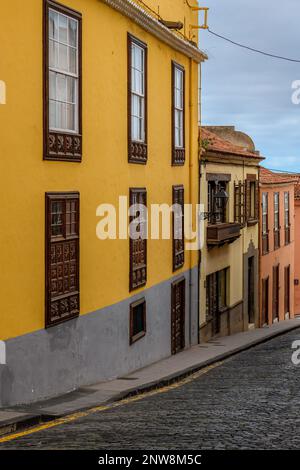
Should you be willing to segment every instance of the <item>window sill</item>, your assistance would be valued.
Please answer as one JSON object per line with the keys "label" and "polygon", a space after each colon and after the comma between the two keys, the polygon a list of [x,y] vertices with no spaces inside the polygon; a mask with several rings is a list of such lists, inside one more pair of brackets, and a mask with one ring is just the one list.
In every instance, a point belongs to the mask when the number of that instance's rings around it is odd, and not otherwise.
{"label": "window sill", "polygon": [[258,224],[258,219],[251,219],[247,221],[247,226],[253,226],[257,224]]}
{"label": "window sill", "polygon": [[132,345],[144,337],[145,337],[146,333],[146,331],[143,331],[134,336],[130,338],[130,345]]}

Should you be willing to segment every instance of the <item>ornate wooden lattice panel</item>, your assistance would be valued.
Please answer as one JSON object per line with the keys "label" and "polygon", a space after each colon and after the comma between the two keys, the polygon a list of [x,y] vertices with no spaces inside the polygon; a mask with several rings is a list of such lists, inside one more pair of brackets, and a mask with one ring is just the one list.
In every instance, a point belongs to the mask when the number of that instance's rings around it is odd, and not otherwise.
{"label": "ornate wooden lattice panel", "polygon": [[173,250],[173,271],[181,268],[184,264],[185,259],[184,242],[184,188],[181,184],[180,186],[173,186]]}
{"label": "ornate wooden lattice panel", "polygon": [[147,229],[147,215],[146,211],[147,201],[147,194],[145,188],[130,188],[130,205],[135,214],[130,216],[131,231],[130,236],[130,276],[129,287],[130,291],[134,290],[145,285],[147,281],[147,241],[146,237]]}
{"label": "ornate wooden lattice panel", "polygon": [[181,279],[173,283],[171,289],[171,350],[173,355],[179,352],[184,349],[185,345],[185,278],[181,278]]}
{"label": "ornate wooden lattice panel", "polygon": [[79,193],[47,193],[46,196],[46,328],[78,316],[80,309],[79,286]]}

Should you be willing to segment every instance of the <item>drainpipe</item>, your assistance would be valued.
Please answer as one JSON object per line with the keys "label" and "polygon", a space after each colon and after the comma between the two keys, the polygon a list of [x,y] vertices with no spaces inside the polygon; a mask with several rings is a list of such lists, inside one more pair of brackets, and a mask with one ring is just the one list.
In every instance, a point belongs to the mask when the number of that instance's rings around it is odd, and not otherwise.
{"label": "drainpipe", "polygon": [[[197,177],[198,183],[198,205],[201,201],[201,187],[202,169],[201,165],[202,153],[202,148],[201,144],[202,140],[202,127],[201,129],[202,123],[202,66],[200,62],[198,69],[199,77],[199,89],[198,94],[199,92],[198,101],[199,99],[198,107],[199,105],[198,112],[199,113],[198,120],[199,118],[198,127],[198,173]],[[199,246],[198,255],[198,267],[197,290],[197,328],[198,344],[200,344],[200,293],[201,271],[201,250]]]}
{"label": "drainpipe", "polygon": [[[192,203],[193,191],[193,130],[193,92],[193,75],[192,71],[193,67],[192,60],[190,57],[189,62],[189,202]],[[190,263],[189,276],[189,344],[191,347],[192,341],[192,264],[193,258],[191,249],[189,259]]]}

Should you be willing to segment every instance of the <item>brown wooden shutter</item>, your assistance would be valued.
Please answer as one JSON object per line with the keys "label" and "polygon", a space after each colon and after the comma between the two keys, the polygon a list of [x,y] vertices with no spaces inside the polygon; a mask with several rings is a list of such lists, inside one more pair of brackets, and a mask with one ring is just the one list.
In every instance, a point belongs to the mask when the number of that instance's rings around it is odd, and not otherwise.
{"label": "brown wooden shutter", "polygon": [[[130,238],[130,266],[129,287],[130,291],[134,290],[141,287],[145,285],[147,281],[147,239],[142,237],[142,232],[143,228],[146,230],[147,220],[146,221],[147,214],[144,214],[144,227],[141,227],[141,237],[134,239]],[[143,205],[146,209],[147,205],[147,193],[145,188],[130,188],[130,206],[136,204]],[[137,217],[131,216],[130,219],[130,223]]]}
{"label": "brown wooden shutter", "polygon": [[[181,214],[177,214],[173,212],[172,219],[173,217],[173,271],[181,268],[184,264],[185,257],[184,242],[184,188],[181,184],[180,186],[173,186],[173,205],[181,206]],[[174,238],[178,231],[177,225],[181,225],[181,237]]]}
{"label": "brown wooden shutter", "polygon": [[257,179],[255,182],[255,219],[258,220],[259,220],[259,182]]}
{"label": "brown wooden shutter", "polygon": [[240,198],[239,185],[238,183],[234,182],[234,221],[236,222],[240,222],[240,217],[239,200]]}
{"label": "brown wooden shutter", "polygon": [[251,220],[251,182],[250,180],[246,180],[245,183],[245,222],[247,222],[250,218]]}
{"label": "brown wooden shutter", "polygon": [[46,193],[46,328],[79,316],[80,303],[79,292],[79,193]]}

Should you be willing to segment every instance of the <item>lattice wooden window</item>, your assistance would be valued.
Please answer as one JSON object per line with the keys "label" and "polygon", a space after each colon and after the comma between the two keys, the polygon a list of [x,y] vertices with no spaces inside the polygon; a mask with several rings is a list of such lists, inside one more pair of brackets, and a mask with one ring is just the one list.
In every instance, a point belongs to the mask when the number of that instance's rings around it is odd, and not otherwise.
{"label": "lattice wooden window", "polygon": [[245,183],[238,181],[239,182],[234,182],[234,222],[239,223],[243,226],[245,225],[246,218],[245,203]]}
{"label": "lattice wooden window", "polygon": [[52,0],[44,0],[44,124],[44,160],[80,162],[82,157],[82,17],[80,13],[59,4]]}
{"label": "lattice wooden window", "polygon": [[130,163],[147,164],[147,105],[147,45],[138,39],[128,33],[128,160]]}
{"label": "lattice wooden window", "polygon": [[135,302],[130,305],[130,345],[131,345],[146,335],[146,304],[145,297]]}
{"label": "lattice wooden window", "polygon": [[255,174],[246,175],[248,176],[245,182],[245,198],[246,216],[246,220],[248,225],[253,225],[258,223],[259,217],[259,183],[257,178]]}
{"label": "lattice wooden window", "polygon": [[185,69],[180,65],[172,61],[172,165],[177,166],[184,165],[185,161]]}
{"label": "lattice wooden window", "polygon": [[80,307],[79,290],[79,193],[76,192],[72,193],[46,193],[46,327],[52,326],[78,316]]}
{"label": "lattice wooden window", "polygon": [[173,271],[174,271],[183,267],[185,258],[184,245],[184,188],[181,184],[180,186],[173,186]]}
{"label": "lattice wooden window", "polygon": [[147,204],[147,194],[145,188],[130,188],[130,205],[131,209],[130,222],[130,279],[129,286],[130,292],[145,285],[147,281]]}

